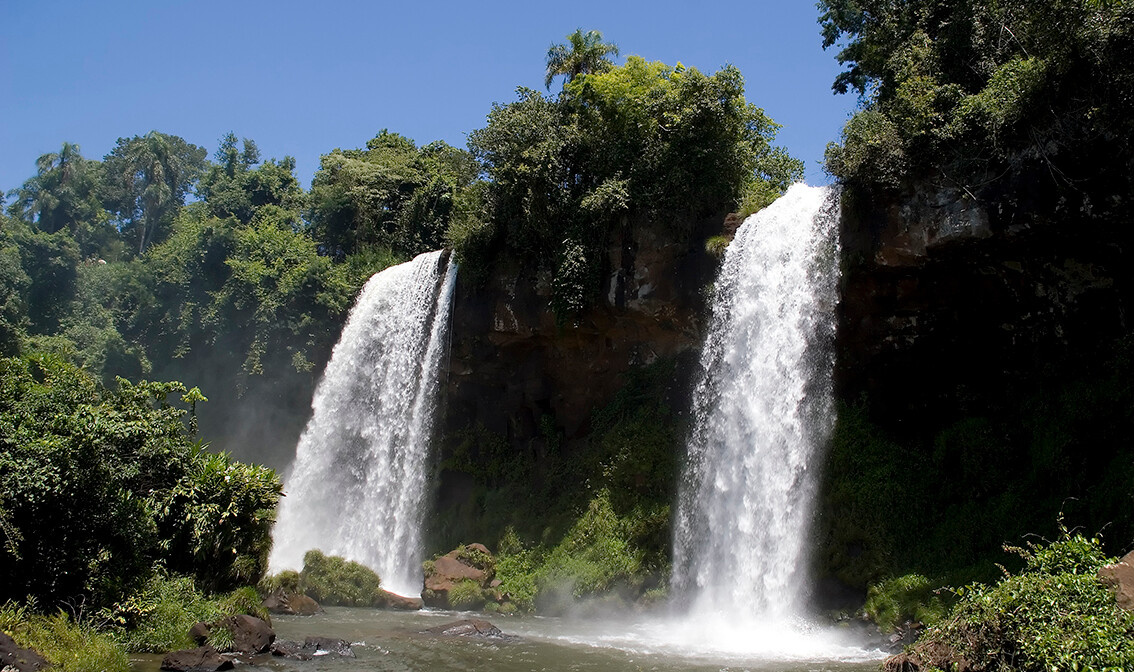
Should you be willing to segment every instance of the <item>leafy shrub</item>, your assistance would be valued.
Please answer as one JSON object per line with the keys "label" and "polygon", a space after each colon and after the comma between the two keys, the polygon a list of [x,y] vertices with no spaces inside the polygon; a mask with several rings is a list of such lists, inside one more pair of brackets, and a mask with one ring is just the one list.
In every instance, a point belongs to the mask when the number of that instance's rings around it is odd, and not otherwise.
{"label": "leafy shrub", "polygon": [[448,599],[452,608],[458,610],[474,610],[483,607],[487,601],[483,590],[478,582],[472,579],[464,579],[455,583],[448,593]]}
{"label": "leafy shrub", "polygon": [[514,529],[509,527],[505,532],[499,544],[496,556],[496,573],[501,583],[500,590],[508,595],[512,604],[521,611],[529,612],[534,610],[537,591],[536,576],[539,566],[539,556],[536,551],[523,546]]}
{"label": "leafy shrub", "polygon": [[980,670],[1114,670],[1134,668],[1134,615],[1119,608],[1112,593],[1097,578],[1098,569],[1114,560],[1105,556],[1098,538],[1090,539],[1062,528],[1062,538],[1047,544],[1028,544],[1028,548],[1008,548],[1024,560],[1025,566],[1017,575],[1007,574],[995,585],[973,584],[957,591],[961,598],[947,620],[927,632],[914,650],[925,650],[925,642],[944,642]]}
{"label": "leafy shrub", "polygon": [[220,616],[218,604],[198,590],[192,578],[183,576],[171,576],[159,571],[138,591],[126,599],[103,612],[104,617],[111,625],[119,640],[128,651],[158,653],[195,646],[187,633],[197,621],[211,622]]}
{"label": "leafy shrub", "polygon": [[300,575],[300,589],[313,599],[322,604],[332,606],[374,606],[382,603],[383,599],[380,590],[380,579],[374,571],[356,562],[346,560],[337,556],[327,556],[320,551],[312,549],[304,555],[304,567]]}
{"label": "leafy shrub", "polygon": [[31,608],[10,601],[0,606],[0,630],[9,634],[19,646],[35,650],[53,664],[52,668],[65,672],[126,672],[131,668],[125,651],[108,635],[100,632],[88,624],[77,622],[61,611],[51,615],[36,614]]}
{"label": "leafy shrub", "polygon": [[910,574],[886,580],[869,588],[864,610],[883,631],[891,631],[910,621],[919,622],[928,626],[934,625],[944,617],[946,611],[944,602],[931,581],[920,574]]}
{"label": "leafy shrub", "polygon": [[285,570],[273,575],[265,575],[258,584],[258,588],[265,593],[270,593],[278,591],[282,591],[286,593],[296,593],[300,592],[300,573],[294,570]]}

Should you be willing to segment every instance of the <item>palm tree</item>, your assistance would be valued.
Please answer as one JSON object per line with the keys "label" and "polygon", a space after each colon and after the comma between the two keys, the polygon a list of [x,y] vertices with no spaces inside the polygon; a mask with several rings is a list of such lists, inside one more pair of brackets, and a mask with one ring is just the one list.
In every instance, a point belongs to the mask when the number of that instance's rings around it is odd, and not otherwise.
{"label": "palm tree", "polygon": [[619,49],[615,44],[603,42],[601,31],[593,30],[584,33],[581,28],[567,36],[568,43],[564,44],[553,44],[548,50],[545,86],[549,89],[554,78],[559,75],[566,75],[565,84],[581,74],[589,74],[603,71],[612,66],[610,56],[619,56]]}

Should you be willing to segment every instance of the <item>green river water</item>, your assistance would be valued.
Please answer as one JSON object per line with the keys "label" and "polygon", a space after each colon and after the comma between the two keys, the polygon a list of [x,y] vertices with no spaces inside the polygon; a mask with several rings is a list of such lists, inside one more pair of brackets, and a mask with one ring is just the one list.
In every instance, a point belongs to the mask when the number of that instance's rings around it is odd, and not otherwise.
{"label": "green river water", "polygon": [[[356,608],[328,608],[326,613],[310,617],[274,616],[272,624],[279,638],[302,642],[306,636],[324,636],[344,639],[354,643],[355,658],[320,657],[310,661],[289,661],[264,655],[235,668],[239,670],[387,672],[481,670],[503,672],[576,670],[583,672],[646,671],[668,672],[672,671],[861,672],[876,670],[883,654],[856,644],[848,631],[803,632],[806,627],[775,628],[656,618],[621,619],[513,617],[494,615],[489,620],[512,638],[505,640],[441,637],[423,632],[429,628],[476,615],[442,611],[398,612]],[[136,656],[133,667],[136,672],[157,672],[161,656]]]}

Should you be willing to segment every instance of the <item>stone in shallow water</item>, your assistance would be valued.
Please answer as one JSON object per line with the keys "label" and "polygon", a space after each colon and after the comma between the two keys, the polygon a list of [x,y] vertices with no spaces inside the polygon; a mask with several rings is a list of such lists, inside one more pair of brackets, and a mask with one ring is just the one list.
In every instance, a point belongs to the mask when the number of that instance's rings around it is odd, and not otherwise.
{"label": "stone in shallow water", "polygon": [[438,635],[486,638],[497,639],[509,639],[513,636],[506,635],[498,628],[489,622],[481,619],[463,619],[425,630],[426,633]]}
{"label": "stone in shallow water", "polygon": [[161,670],[177,672],[210,672],[233,669],[234,665],[231,659],[218,653],[216,649],[210,646],[203,646],[195,649],[175,651],[166,654],[161,663]]}

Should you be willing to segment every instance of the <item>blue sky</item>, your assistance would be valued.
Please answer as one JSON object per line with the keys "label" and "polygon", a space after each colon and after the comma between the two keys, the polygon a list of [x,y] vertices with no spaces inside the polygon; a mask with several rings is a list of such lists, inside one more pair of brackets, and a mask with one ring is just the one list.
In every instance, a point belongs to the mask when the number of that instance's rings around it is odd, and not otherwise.
{"label": "blue sky", "polygon": [[482,126],[493,102],[512,102],[517,85],[542,89],[546,49],[578,27],[601,30],[623,53],[712,72],[731,62],[745,74],[747,98],[783,126],[777,141],[806,162],[807,182],[827,182],[819,163],[826,143],[835,139],[857,100],[832,94],[829,86],[840,69],[831,51],[822,51],[814,3],[809,0],[748,0],[744,2],[577,2],[556,5],[536,2],[306,2],[246,0],[175,2],[0,0],[0,191],[15,188],[34,173],[34,159],[68,141],[80,144],[84,157],[102,158],[118,139],[159,129],[215,151],[219,137],[229,131],[256,141],[264,157],[295,156],[299,180],[307,188],[321,155],[334,148],[360,147],[384,127],[424,143],[439,139],[464,147],[467,133]]}

